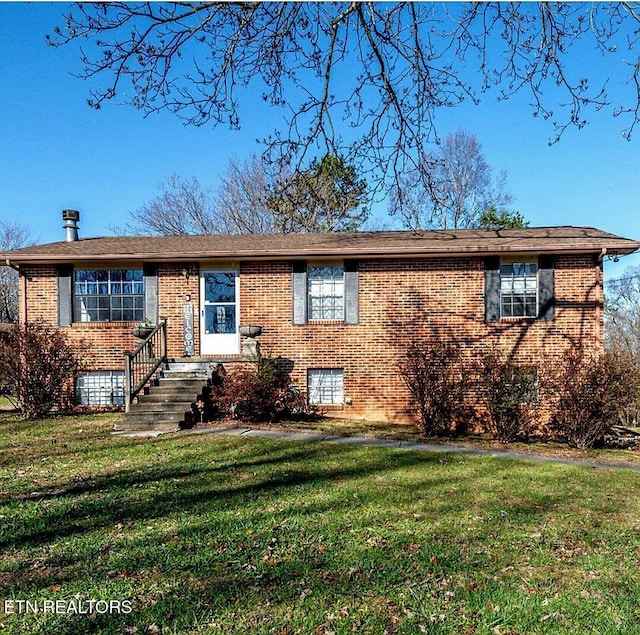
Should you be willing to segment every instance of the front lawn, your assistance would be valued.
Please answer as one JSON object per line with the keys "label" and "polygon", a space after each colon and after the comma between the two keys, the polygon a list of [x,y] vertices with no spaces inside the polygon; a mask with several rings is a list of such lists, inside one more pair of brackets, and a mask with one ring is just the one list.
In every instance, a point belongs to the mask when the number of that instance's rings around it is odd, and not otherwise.
{"label": "front lawn", "polygon": [[[345,445],[306,443],[214,435],[168,435],[152,440],[110,436],[114,415],[71,417],[27,425],[6,412],[0,415],[0,633],[274,633],[278,634],[383,633],[640,633],[640,496],[640,473],[602,470]],[[67,607],[99,600],[131,602],[131,613],[16,613],[17,601],[65,600]]]}

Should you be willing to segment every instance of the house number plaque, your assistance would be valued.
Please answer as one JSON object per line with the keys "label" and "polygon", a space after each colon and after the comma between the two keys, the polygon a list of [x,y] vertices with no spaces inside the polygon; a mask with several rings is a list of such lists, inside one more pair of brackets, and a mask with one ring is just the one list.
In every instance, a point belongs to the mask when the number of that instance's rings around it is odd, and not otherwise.
{"label": "house number plaque", "polygon": [[194,329],[193,306],[192,304],[183,304],[183,329],[184,351],[184,356],[193,356],[194,352]]}

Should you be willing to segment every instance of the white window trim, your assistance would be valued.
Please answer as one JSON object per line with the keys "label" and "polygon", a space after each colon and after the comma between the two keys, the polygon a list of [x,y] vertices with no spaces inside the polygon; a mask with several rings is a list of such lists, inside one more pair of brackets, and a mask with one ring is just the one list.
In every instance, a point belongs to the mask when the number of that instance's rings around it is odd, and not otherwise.
{"label": "white window trim", "polygon": [[[144,274],[143,269],[138,266],[106,266],[104,267],[90,267],[76,268],[73,273],[72,286],[72,308],[73,322],[81,323],[96,322],[136,322],[141,320],[144,316]],[[76,284],[82,284],[82,282],[77,282],[77,276],[79,272],[88,272],[91,271],[138,271],[142,273],[142,279],[137,281],[130,281],[133,283],[142,285],[142,293],[122,294],[113,293],[99,294],[80,293],[76,291]],[[119,310],[121,313],[128,309],[114,309],[111,302],[111,298],[128,298],[128,297],[141,299],[141,305],[138,309],[134,306],[130,309],[133,313],[132,320],[112,320],[114,310]],[[109,319],[104,319],[92,320],[90,312],[101,309],[86,308],[86,298],[108,298],[109,312]],[[110,285],[112,282],[109,274],[109,280],[106,284]],[[96,282],[91,284],[105,284]],[[138,315],[134,314],[138,310]],[[135,306],[135,299],[133,303]]]}
{"label": "white window trim", "polygon": [[[346,308],[345,283],[345,269],[343,260],[335,260],[331,261],[307,261],[307,287],[306,291],[307,297],[307,321],[344,321]],[[324,316],[317,317],[312,315],[312,297],[325,297],[321,295],[317,296],[312,296],[311,290],[312,286],[312,279],[309,273],[312,268],[328,268],[330,267],[342,269],[342,279],[341,283],[342,295],[342,309],[339,316],[324,317]],[[339,297],[337,294],[330,297]]]}
{"label": "white window trim", "polygon": [[[311,368],[307,370],[307,388],[309,404],[319,406],[340,406],[344,404],[344,368]],[[319,382],[328,381],[326,388],[327,393],[322,388],[321,383],[317,383],[315,377],[317,377]],[[323,400],[325,393],[330,395],[330,400]]]}
{"label": "white window trim", "polygon": [[[500,274],[499,288],[500,292],[499,304],[500,312],[500,318],[509,319],[526,319],[530,320],[538,318],[539,294],[539,275],[540,269],[538,265],[538,260],[530,257],[510,257],[508,258],[500,258],[499,272]],[[536,286],[534,313],[533,315],[524,315],[520,316],[510,315],[505,315],[503,311],[502,280],[502,266],[516,264],[533,264],[536,268],[535,280]],[[525,303],[525,314],[526,312],[526,301]]]}

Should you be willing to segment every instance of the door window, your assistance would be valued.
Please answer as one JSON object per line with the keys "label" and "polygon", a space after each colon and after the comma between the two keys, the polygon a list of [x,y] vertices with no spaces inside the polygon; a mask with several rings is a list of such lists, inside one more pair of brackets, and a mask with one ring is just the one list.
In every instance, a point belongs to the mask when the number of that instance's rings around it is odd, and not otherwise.
{"label": "door window", "polygon": [[205,334],[236,334],[236,275],[232,272],[206,272],[204,278],[205,308],[204,306]]}

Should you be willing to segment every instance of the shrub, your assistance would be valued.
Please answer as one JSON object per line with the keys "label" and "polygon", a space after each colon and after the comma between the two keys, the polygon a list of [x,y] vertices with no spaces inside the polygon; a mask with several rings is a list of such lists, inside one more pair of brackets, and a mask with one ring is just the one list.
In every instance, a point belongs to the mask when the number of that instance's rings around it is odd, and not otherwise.
{"label": "shrub", "polygon": [[423,343],[413,343],[398,364],[398,370],[414,399],[416,410],[419,415],[423,435],[428,437],[454,431],[464,408],[465,383],[459,346],[455,343],[448,341],[428,341]]}
{"label": "shrub", "polygon": [[529,434],[535,404],[538,400],[538,380],[539,370],[537,364],[520,364],[507,357],[491,351],[486,351],[480,355],[476,370],[479,395],[486,408],[488,429],[497,440],[503,443],[510,443]]}
{"label": "shrub", "polygon": [[54,406],[64,407],[65,389],[69,387],[80,368],[75,352],[63,332],[58,329],[39,323],[28,323],[24,325],[15,325],[0,343],[0,391],[11,399],[24,416],[29,419],[44,418]]}
{"label": "shrub", "polygon": [[290,376],[279,369],[277,359],[261,356],[256,360],[254,369],[244,369],[227,374],[218,374],[214,383],[212,396],[220,413],[248,422],[272,422],[306,414],[308,410],[305,397],[291,382]]}
{"label": "shrub", "polygon": [[611,433],[613,425],[619,422],[621,412],[637,400],[640,384],[640,374],[637,367],[631,358],[609,352],[599,356],[586,353],[580,344],[574,342],[565,352],[557,370],[552,377],[552,385],[556,400],[556,405],[553,420],[554,429],[573,447],[584,449],[593,447],[601,443],[605,435]]}

